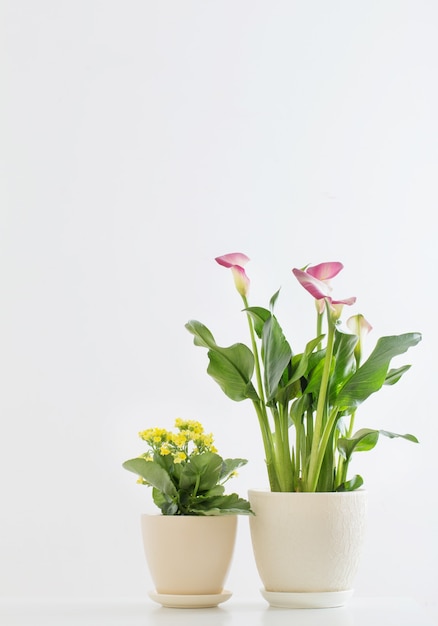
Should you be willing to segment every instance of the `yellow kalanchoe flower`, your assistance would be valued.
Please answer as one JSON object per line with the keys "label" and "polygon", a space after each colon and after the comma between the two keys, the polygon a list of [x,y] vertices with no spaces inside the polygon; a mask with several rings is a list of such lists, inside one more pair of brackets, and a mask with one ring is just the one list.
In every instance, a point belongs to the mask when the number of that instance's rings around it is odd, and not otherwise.
{"label": "yellow kalanchoe flower", "polygon": [[188,441],[187,437],[186,437],[185,433],[182,432],[174,434],[171,434],[170,441],[173,444],[178,448],[184,448],[186,445]]}
{"label": "yellow kalanchoe flower", "polygon": [[150,428],[139,433],[140,438],[151,444],[155,443],[159,443],[167,440],[169,434],[167,430],[162,428]]}
{"label": "yellow kalanchoe flower", "polygon": [[184,420],[178,417],[175,421],[175,426],[181,431],[187,431],[199,434],[201,434],[204,432],[204,428],[200,422],[193,420]]}
{"label": "yellow kalanchoe flower", "polygon": [[206,451],[217,453],[217,450],[213,444],[213,435],[210,433],[206,434],[202,425],[199,421],[177,418],[174,425],[178,432],[172,432],[165,429],[156,427],[147,429],[139,432],[140,438],[148,443],[151,448],[149,452],[145,453],[144,458],[149,461],[153,461],[153,453],[156,452],[163,456],[172,455],[176,463],[180,463],[188,459],[189,455],[196,455]]}
{"label": "yellow kalanchoe flower", "polygon": [[167,443],[164,443],[160,448],[159,453],[161,454],[159,455],[165,456],[169,455],[171,452]]}

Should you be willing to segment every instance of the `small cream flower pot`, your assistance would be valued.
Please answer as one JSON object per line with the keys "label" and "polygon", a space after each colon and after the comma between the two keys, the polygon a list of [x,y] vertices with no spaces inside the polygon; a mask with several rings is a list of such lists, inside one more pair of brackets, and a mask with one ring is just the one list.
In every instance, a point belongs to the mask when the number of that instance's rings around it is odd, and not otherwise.
{"label": "small cream flower pot", "polygon": [[257,569],[264,586],[262,594],[271,605],[295,608],[333,607],[343,605],[353,592],[353,583],[360,561],[365,531],[367,495],[365,490],[339,493],[281,493],[259,490],[249,490],[249,498],[254,515],[249,518],[252,543]]}
{"label": "small cream flower pot", "polygon": [[166,606],[182,606],[199,607],[214,606],[230,597],[231,593],[223,589],[230,567],[234,550],[237,528],[237,515],[211,516],[170,516],[145,514],[140,517],[145,556],[155,587],[155,593],[150,594],[152,599]]}

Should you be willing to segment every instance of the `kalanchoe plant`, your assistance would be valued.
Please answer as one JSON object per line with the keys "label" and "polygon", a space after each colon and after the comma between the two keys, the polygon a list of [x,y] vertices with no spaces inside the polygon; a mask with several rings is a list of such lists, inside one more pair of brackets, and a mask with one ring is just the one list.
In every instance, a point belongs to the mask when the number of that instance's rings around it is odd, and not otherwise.
{"label": "kalanchoe plant", "polygon": [[250,505],[248,501],[239,497],[236,493],[226,494],[224,484],[236,474],[236,470],[248,462],[244,459],[224,459],[218,455],[213,443],[213,435],[204,433],[203,425],[196,421],[177,418],[175,422],[175,433],[162,428],[151,428],[139,433],[140,438],[148,444],[148,450],[139,456],[124,462],[123,467],[139,476],[139,483],[152,487],[153,500],[164,515],[195,515],[204,516],[246,514],[251,514]]}
{"label": "kalanchoe plant", "polygon": [[242,253],[232,253],[215,259],[219,264],[231,270],[237,290],[242,298],[249,326],[250,348],[241,342],[228,347],[220,347],[206,326],[192,319],[185,326],[194,336],[194,344],[208,349],[209,364],[207,372],[220,386],[226,395],[235,401],[250,400],[254,405],[261,432],[270,487],[272,491],[352,491],[364,484],[361,476],[346,477],[353,452],[372,450],[381,435],[392,438],[400,437],[416,443],[416,436],[368,428],[354,429],[357,407],[384,385],[394,385],[411,366],[405,365],[397,369],[390,369],[391,360],[422,340],[419,333],[381,337],[368,357],[363,361],[363,340],[372,327],[361,314],[350,317],[346,322],[347,330],[340,328],[343,306],[355,304],[356,298],[332,299],[330,282],[343,268],[341,263],[334,261],[291,271],[313,298],[316,306],[316,334],[299,353],[295,351],[285,337],[274,312],[279,290],[271,297],[269,309],[249,305],[247,298],[250,282],[244,268],[249,259]]}

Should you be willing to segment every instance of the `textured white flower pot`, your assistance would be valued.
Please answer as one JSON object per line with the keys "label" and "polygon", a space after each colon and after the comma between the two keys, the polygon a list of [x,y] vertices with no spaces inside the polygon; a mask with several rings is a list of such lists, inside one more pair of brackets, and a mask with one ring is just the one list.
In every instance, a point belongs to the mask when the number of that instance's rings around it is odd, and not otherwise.
{"label": "textured white flower pot", "polygon": [[249,498],[254,515],[249,518],[252,543],[257,568],[264,587],[262,594],[271,605],[295,608],[306,608],[342,606],[353,592],[354,579],[359,566],[364,539],[366,522],[367,494],[365,490],[339,493],[280,493],[261,490],[249,490]]}
{"label": "textured white flower pot", "polygon": [[231,563],[234,549],[237,529],[237,515],[217,516],[169,516],[144,514],[140,518],[145,556],[157,593],[167,595],[190,595],[194,596],[222,594]]}

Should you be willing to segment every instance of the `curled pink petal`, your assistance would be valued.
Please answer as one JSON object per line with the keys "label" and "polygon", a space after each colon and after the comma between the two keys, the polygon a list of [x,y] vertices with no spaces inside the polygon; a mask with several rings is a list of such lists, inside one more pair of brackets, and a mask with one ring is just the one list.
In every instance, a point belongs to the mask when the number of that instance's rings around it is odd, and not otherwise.
{"label": "curled pink petal", "polygon": [[344,305],[351,305],[355,303],[356,299],[355,297],[352,297],[341,300],[334,300],[329,297],[325,300],[329,302],[330,312],[330,316],[333,322],[339,319],[342,313]]}
{"label": "curled pink petal", "polygon": [[241,267],[245,266],[248,261],[250,260],[245,254],[236,252],[238,253],[231,253],[217,257],[215,259],[217,263],[225,267],[230,268],[236,265]]}
{"label": "curled pink petal", "polygon": [[338,304],[347,305],[353,305],[356,301],[357,298],[355,297],[351,297],[349,298],[348,298],[340,300],[332,300],[331,298],[331,303],[334,305]]}
{"label": "curled pink petal", "polygon": [[356,302],[356,298],[352,297],[344,299],[334,299],[330,297],[331,289],[328,279],[336,275],[343,267],[342,263],[334,262],[332,263],[324,263],[308,268],[304,271],[296,268],[292,269],[293,273],[300,283],[317,301],[317,311],[321,314],[324,309],[323,301],[327,301],[331,309],[333,319],[338,319],[342,311],[343,305],[351,305]]}
{"label": "curled pink petal", "polygon": [[306,272],[318,280],[325,281],[329,280],[337,275],[343,268],[343,264],[339,262],[325,262],[314,266],[310,266],[306,268]]}
{"label": "curled pink petal", "polygon": [[293,273],[300,283],[312,296],[318,300],[329,296],[330,290],[326,283],[323,282],[314,277],[307,272],[296,268],[293,268]]}

